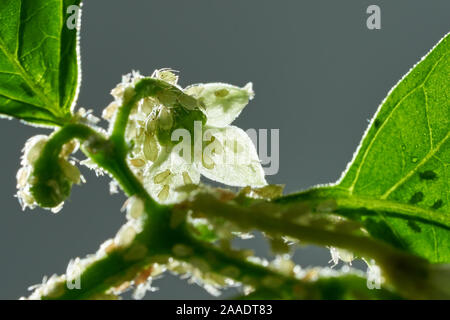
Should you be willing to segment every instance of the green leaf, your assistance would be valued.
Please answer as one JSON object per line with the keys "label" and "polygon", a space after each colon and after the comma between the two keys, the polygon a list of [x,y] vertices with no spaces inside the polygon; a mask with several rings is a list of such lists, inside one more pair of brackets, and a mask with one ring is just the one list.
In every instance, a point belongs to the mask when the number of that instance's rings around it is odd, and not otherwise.
{"label": "green leaf", "polygon": [[69,28],[69,23],[73,22],[77,12],[72,6],[80,6],[81,0],[48,0],[44,1],[28,0],[1,0],[0,5],[0,23],[2,27],[0,31],[0,115],[18,118],[34,124],[55,125],[61,125],[69,119],[78,90],[79,82],[78,49],[77,28]]}
{"label": "green leaf", "polygon": [[[333,189],[335,193],[347,194],[349,201],[364,203],[363,207],[351,213],[347,210],[343,213],[360,219],[371,234],[407,251],[426,258],[432,262],[450,262],[450,231],[449,176],[448,168],[450,161],[449,121],[450,91],[450,35],[447,34],[391,91],[380,107],[361,143],[356,155],[341,179]],[[385,202],[382,206],[371,205],[376,202]],[[397,212],[398,216],[394,216],[388,212]]]}

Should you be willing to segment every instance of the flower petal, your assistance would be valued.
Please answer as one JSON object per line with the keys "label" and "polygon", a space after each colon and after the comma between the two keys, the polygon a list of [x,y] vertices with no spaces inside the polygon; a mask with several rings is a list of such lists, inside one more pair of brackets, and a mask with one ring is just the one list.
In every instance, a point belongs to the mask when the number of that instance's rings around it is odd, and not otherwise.
{"label": "flower petal", "polygon": [[209,140],[208,135],[210,134],[214,137],[213,142],[204,147],[202,163],[198,165],[201,174],[210,179],[225,184],[233,186],[247,186],[258,187],[267,185],[264,175],[264,171],[262,167],[255,147],[249,136],[240,128],[233,126],[229,126],[224,128],[210,128],[205,131],[206,140]]}
{"label": "flower petal", "polygon": [[185,89],[185,93],[192,96],[198,100],[207,116],[207,125],[215,127],[224,127],[232,123],[241,112],[243,109],[253,97],[254,93],[252,89],[252,83],[249,83],[242,88],[224,83],[209,83],[207,84],[197,84],[189,86]]}

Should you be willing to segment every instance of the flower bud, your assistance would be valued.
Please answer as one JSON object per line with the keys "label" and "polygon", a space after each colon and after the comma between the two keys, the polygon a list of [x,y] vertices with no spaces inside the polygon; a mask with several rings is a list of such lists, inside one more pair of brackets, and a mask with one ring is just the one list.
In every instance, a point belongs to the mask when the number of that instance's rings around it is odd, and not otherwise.
{"label": "flower bud", "polygon": [[76,151],[78,147],[78,142],[73,140],[63,145],[58,155],[54,156],[51,151],[44,153],[46,144],[50,137],[40,135],[35,136],[28,140],[23,151],[22,162],[23,167],[17,172],[17,196],[23,209],[28,207],[32,209],[38,205],[45,208],[50,208],[54,211],[61,206],[63,202],[69,195],[73,183],[80,183],[82,178],[79,169],[68,158],[72,152]]}
{"label": "flower bud", "polygon": [[72,183],[72,181],[67,178],[59,164],[57,165],[52,165],[54,171],[45,173],[41,172],[37,174],[35,170],[30,190],[38,205],[45,208],[53,208],[59,206],[70,194]]}

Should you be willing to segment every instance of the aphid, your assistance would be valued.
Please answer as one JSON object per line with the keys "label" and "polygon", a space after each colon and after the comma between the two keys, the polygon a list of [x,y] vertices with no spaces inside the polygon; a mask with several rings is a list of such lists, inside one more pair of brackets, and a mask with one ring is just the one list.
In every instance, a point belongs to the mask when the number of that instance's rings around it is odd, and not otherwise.
{"label": "aphid", "polygon": [[435,201],[433,205],[432,206],[433,209],[440,209],[438,208],[442,207],[443,203],[442,199],[438,199],[440,200]]}
{"label": "aphid", "polygon": [[164,170],[166,171],[161,172],[156,175],[155,176],[153,180],[154,180],[154,183],[159,184],[163,183],[166,179],[170,177],[172,173],[171,172],[169,169]]}
{"label": "aphid", "polygon": [[127,211],[127,217],[130,219],[137,219],[143,214],[145,207],[144,208],[144,203],[141,199],[134,196],[129,199],[129,200],[126,207]]}
{"label": "aphid", "polygon": [[423,192],[419,192],[421,191],[414,193],[411,197],[409,202],[412,204],[415,204],[421,202],[423,200],[424,196]]}
{"label": "aphid", "polygon": [[29,139],[28,140],[25,145],[23,159],[26,159],[27,164],[33,164],[39,157],[48,139],[48,136],[44,135],[36,135]]}
{"label": "aphid", "polygon": [[134,243],[125,253],[122,258],[127,261],[133,261],[138,260],[143,258],[147,255],[148,251],[148,249],[142,244],[138,243]]}
{"label": "aphid", "polygon": [[173,252],[175,256],[184,257],[192,255],[193,251],[192,248],[183,244],[177,244],[172,248],[172,252]]}
{"label": "aphid", "polygon": [[437,175],[434,171],[430,170],[426,170],[426,171],[419,173],[420,178],[424,180],[433,180],[437,179],[438,176]]}
{"label": "aphid", "polygon": [[159,147],[156,139],[154,135],[152,135],[146,134],[142,148],[142,151],[146,160],[150,161],[155,162],[158,157],[159,153]]}
{"label": "aphid", "polygon": [[240,274],[240,270],[236,267],[231,265],[226,267],[221,270],[221,274],[225,275],[227,277],[233,278],[237,278]]}
{"label": "aphid", "polygon": [[331,260],[328,263],[333,262],[333,264],[331,268],[335,267],[339,262],[339,260],[343,260],[342,261],[347,263],[350,265],[354,258],[354,257],[353,253],[344,249],[334,248],[336,247],[330,247]]}
{"label": "aphid", "polygon": [[116,248],[116,246],[113,240],[112,239],[108,239],[110,240],[105,241],[101,246],[100,250],[103,250],[105,254],[109,254],[113,252]]}
{"label": "aphid", "polygon": [[174,73],[178,71],[168,68],[165,68],[157,70],[154,71],[151,77],[154,78],[159,79],[174,85],[178,82],[178,75],[177,75]]}
{"label": "aphid", "polygon": [[158,104],[158,103],[155,99],[151,97],[148,97],[143,99],[141,105],[140,104],[141,110],[144,114],[150,114],[153,110]]}
{"label": "aphid", "polygon": [[142,159],[138,158],[134,158],[129,160],[132,166],[139,168],[139,167],[143,167],[145,165],[145,161]]}
{"label": "aphid", "polygon": [[117,295],[121,294],[129,288],[130,288],[131,284],[131,282],[129,281],[125,281],[120,285],[111,289],[112,292]]}
{"label": "aphid", "polygon": [[158,116],[158,121],[159,127],[163,130],[169,130],[172,128],[173,124],[173,117],[168,108],[162,107]]}
{"label": "aphid", "polygon": [[103,110],[102,114],[102,118],[109,121],[113,118],[119,107],[120,106],[116,103],[118,102],[113,101]]}
{"label": "aphid", "polygon": [[136,231],[134,227],[131,225],[127,224],[122,227],[118,232],[115,237],[114,242],[117,246],[121,247],[125,247],[131,244],[131,243],[136,235]]}
{"label": "aphid", "polygon": [[161,103],[162,105],[166,106],[170,106],[170,107],[174,106],[177,100],[179,94],[177,91],[170,88],[164,90],[159,92],[157,95],[158,99]]}
{"label": "aphid", "polygon": [[283,284],[283,280],[279,278],[272,276],[267,276],[262,279],[262,284],[267,287],[274,289],[276,289],[280,287]]}
{"label": "aphid", "polygon": [[189,95],[185,94],[182,94],[178,96],[178,102],[185,108],[191,110],[195,110],[193,109],[197,108],[198,103],[196,99],[193,97]]}
{"label": "aphid", "polygon": [[16,175],[17,183],[17,188],[20,189],[26,187],[28,178],[31,170],[32,169],[28,166],[27,166],[19,169]]}
{"label": "aphid", "polygon": [[169,185],[165,184],[167,185],[164,185],[160,192],[158,194],[158,199],[162,201],[168,200],[167,199],[169,195]]}
{"label": "aphid", "polygon": [[134,284],[137,285],[138,285],[147,281],[147,279],[151,276],[153,269],[153,264],[151,265],[138,274],[138,275],[134,280]]}
{"label": "aphid", "polygon": [[74,139],[70,141],[62,146],[62,148],[60,152],[60,157],[67,159],[72,153],[76,152],[79,146],[79,144],[77,140]]}
{"label": "aphid", "polygon": [[316,280],[319,274],[319,270],[317,268],[313,268],[313,269],[307,271],[303,278],[301,278],[305,281],[312,281]]}
{"label": "aphid", "polygon": [[156,132],[157,126],[156,116],[155,112],[153,112],[146,118],[145,123],[145,129],[147,133],[151,133],[152,134]]}
{"label": "aphid", "polygon": [[59,164],[63,173],[72,183],[79,184],[81,180],[81,174],[78,168],[74,165],[68,161],[63,159],[60,159]]}
{"label": "aphid", "polygon": [[214,93],[215,96],[218,97],[223,98],[221,97],[226,97],[229,93],[229,91],[227,89],[223,88],[224,89],[216,90]]}
{"label": "aphid", "polygon": [[183,179],[184,184],[191,184],[193,183],[192,180],[189,175],[188,172],[185,171],[182,173]]}

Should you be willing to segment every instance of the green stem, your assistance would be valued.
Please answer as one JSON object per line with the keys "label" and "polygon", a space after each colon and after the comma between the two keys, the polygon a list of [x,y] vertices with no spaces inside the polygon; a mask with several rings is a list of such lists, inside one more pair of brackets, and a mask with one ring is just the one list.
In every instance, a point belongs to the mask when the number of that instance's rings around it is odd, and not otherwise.
{"label": "green stem", "polygon": [[353,194],[350,196],[346,190],[342,190],[337,187],[319,187],[281,197],[275,200],[276,203],[285,204],[292,204],[304,202],[308,202],[318,204],[329,199],[335,201],[337,212],[346,215],[356,211],[368,213],[377,211],[382,212],[386,215],[395,217],[411,219],[445,228],[450,230],[450,216],[442,215],[436,215],[432,209],[423,208],[413,205],[383,199],[383,200],[358,196]]}
{"label": "green stem", "polygon": [[346,249],[364,257],[373,258],[381,268],[386,279],[398,289],[404,293],[403,287],[411,286],[421,278],[428,276],[429,265],[427,261],[419,257],[405,253],[385,243],[366,236],[361,236],[349,233],[344,233],[337,231],[297,224],[248,207],[243,207],[222,202],[213,196],[200,194],[187,204],[189,208],[200,213],[207,218],[220,218],[234,223],[245,230],[257,229],[271,236],[278,237],[287,236],[298,240],[302,243],[309,243],[324,246],[331,246]]}
{"label": "green stem", "polygon": [[81,124],[69,124],[54,133],[46,144],[42,152],[41,156],[46,156],[53,157],[58,156],[61,149],[63,145],[75,138],[85,141],[91,137],[97,137],[97,139],[105,140],[105,138],[92,128],[88,126]]}
{"label": "green stem", "polygon": [[128,121],[129,116],[133,108],[139,100],[138,98],[138,94],[134,93],[132,96],[127,98],[119,109],[116,115],[115,120],[113,124],[110,139],[116,146],[122,156],[125,157],[128,151],[125,139],[125,133]]}
{"label": "green stem", "polygon": [[[204,262],[215,272],[223,275],[227,275],[234,280],[252,286],[256,291],[259,299],[266,299],[270,298],[281,299],[325,299],[342,298],[346,295],[353,298],[380,298],[389,296],[391,298],[399,298],[388,291],[384,289],[374,292],[367,289],[366,278],[351,274],[337,278],[322,278],[317,281],[310,281],[296,278],[291,275],[286,275],[263,266],[247,261],[238,255],[238,252],[225,252],[213,245],[196,240],[186,233],[183,244],[193,249],[192,250],[191,256],[182,257],[186,262],[190,262],[194,259]],[[335,291],[336,286],[340,286],[340,290]],[[345,295],[342,291],[346,291]]]}
{"label": "green stem", "polygon": [[[62,280],[53,291],[42,299],[87,299],[104,298],[107,290],[113,287],[117,287],[128,281],[132,281],[140,272],[155,263],[166,263],[169,256],[175,256],[176,260],[183,261],[193,265],[206,265],[206,270],[202,269],[201,272],[206,280],[210,272],[230,278],[236,281],[256,288],[259,298],[306,299],[367,298],[399,298],[387,290],[367,290],[365,278],[357,275],[349,274],[342,277],[323,278],[316,281],[312,281],[305,279],[298,279],[293,276],[285,275],[257,264],[245,260],[232,252],[224,252],[213,245],[199,241],[192,237],[184,225],[174,229],[170,224],[170,213],[163,210],[159,212],[152,212],[146,221],[143,230],[126,249],[116,250],[97,260],[83,271],[80,278],[81,288],[69,290]],[[181,244],[190,250],[185,254],[175,254],[173,248]],[[136,256],[136,248],[146,247],[146,254],[140,257]]]}
{"label": "green stem", "polygon": [[316,244],[322,246],[330,246],[347,249],[361,256],[375,259],[382,269],[394,274],[398,272],[393,265],[415,265],[421,268],[427,263],[424,259],[405,253],[383,242],[368,237],[335,231],[288,222],[280,218],[276,218],[271,215],[248,208],[225,203],[212,196],[200,194],[193,200],[189,204],[189,208],[202,214],[208,218],[222,218],[246,229],[252,228],[257,229],[275,237],[286,236],[299,240],[304,243]]}
{"label": "green stem", "polygon": [[[159,82],[143,79],[136,84],[134,93],[125,93],[124,103],[119,109],[112,127],[111,135],[108,139],[91,127],[80,124],[69,124],[53,135],[46,147],[46,152],[57,155],[63,145],[72,139],[77,138],[84,142],[82,151],[98,165],[113,176],[128,196],[136,196],[143,200],[145,205],[145,215],[141,218],[143,222],[143,229],[126,248],[117,249],[91,263],[81,274],[81,290],[68,290],[64,282],[58,283],[58,288],[49,295],[41,298],[74,299],[94,298],[102,295],[110,288],[132,280],[145,268],[162,257],[176,256],[176,259],[192,263],[194,259],[205,261],[211,271],[255,287],[267,293],[278,294],[285,298],[290,297],[306,297],[315,292],[320,296],[314,285],[304,280],[299,280],[250,262],[229,252],[224,252],[212,245],[197,240],[190,234],[184,222],[178,229],[171,226],[172,207],[162,206],[151,198],[141,183],[135,176],[126,163],[128,148],[125,138],[125,132],[131,110],[140,99],[146,96],[153,96],[162,90]],[[352,237],[332,232],[294,225],[290,225],[273,218],[257,216],[253,214],[242,214],[245,209],[229,208],[227,204],[219,203],[210,203],[206,201],[201,203],[206,213],[232,221],[245,223],[266,232],[279,235],[286,235],[306,241],[323,245],[330,245],[352,249],[380,260],[397,253],[390,247],[381,245],[362,237]],[[187,256],[177,256],[175,248],[178,244],[188,247],[192,250]],[[136,252],[142,253],[136,258]]]}

